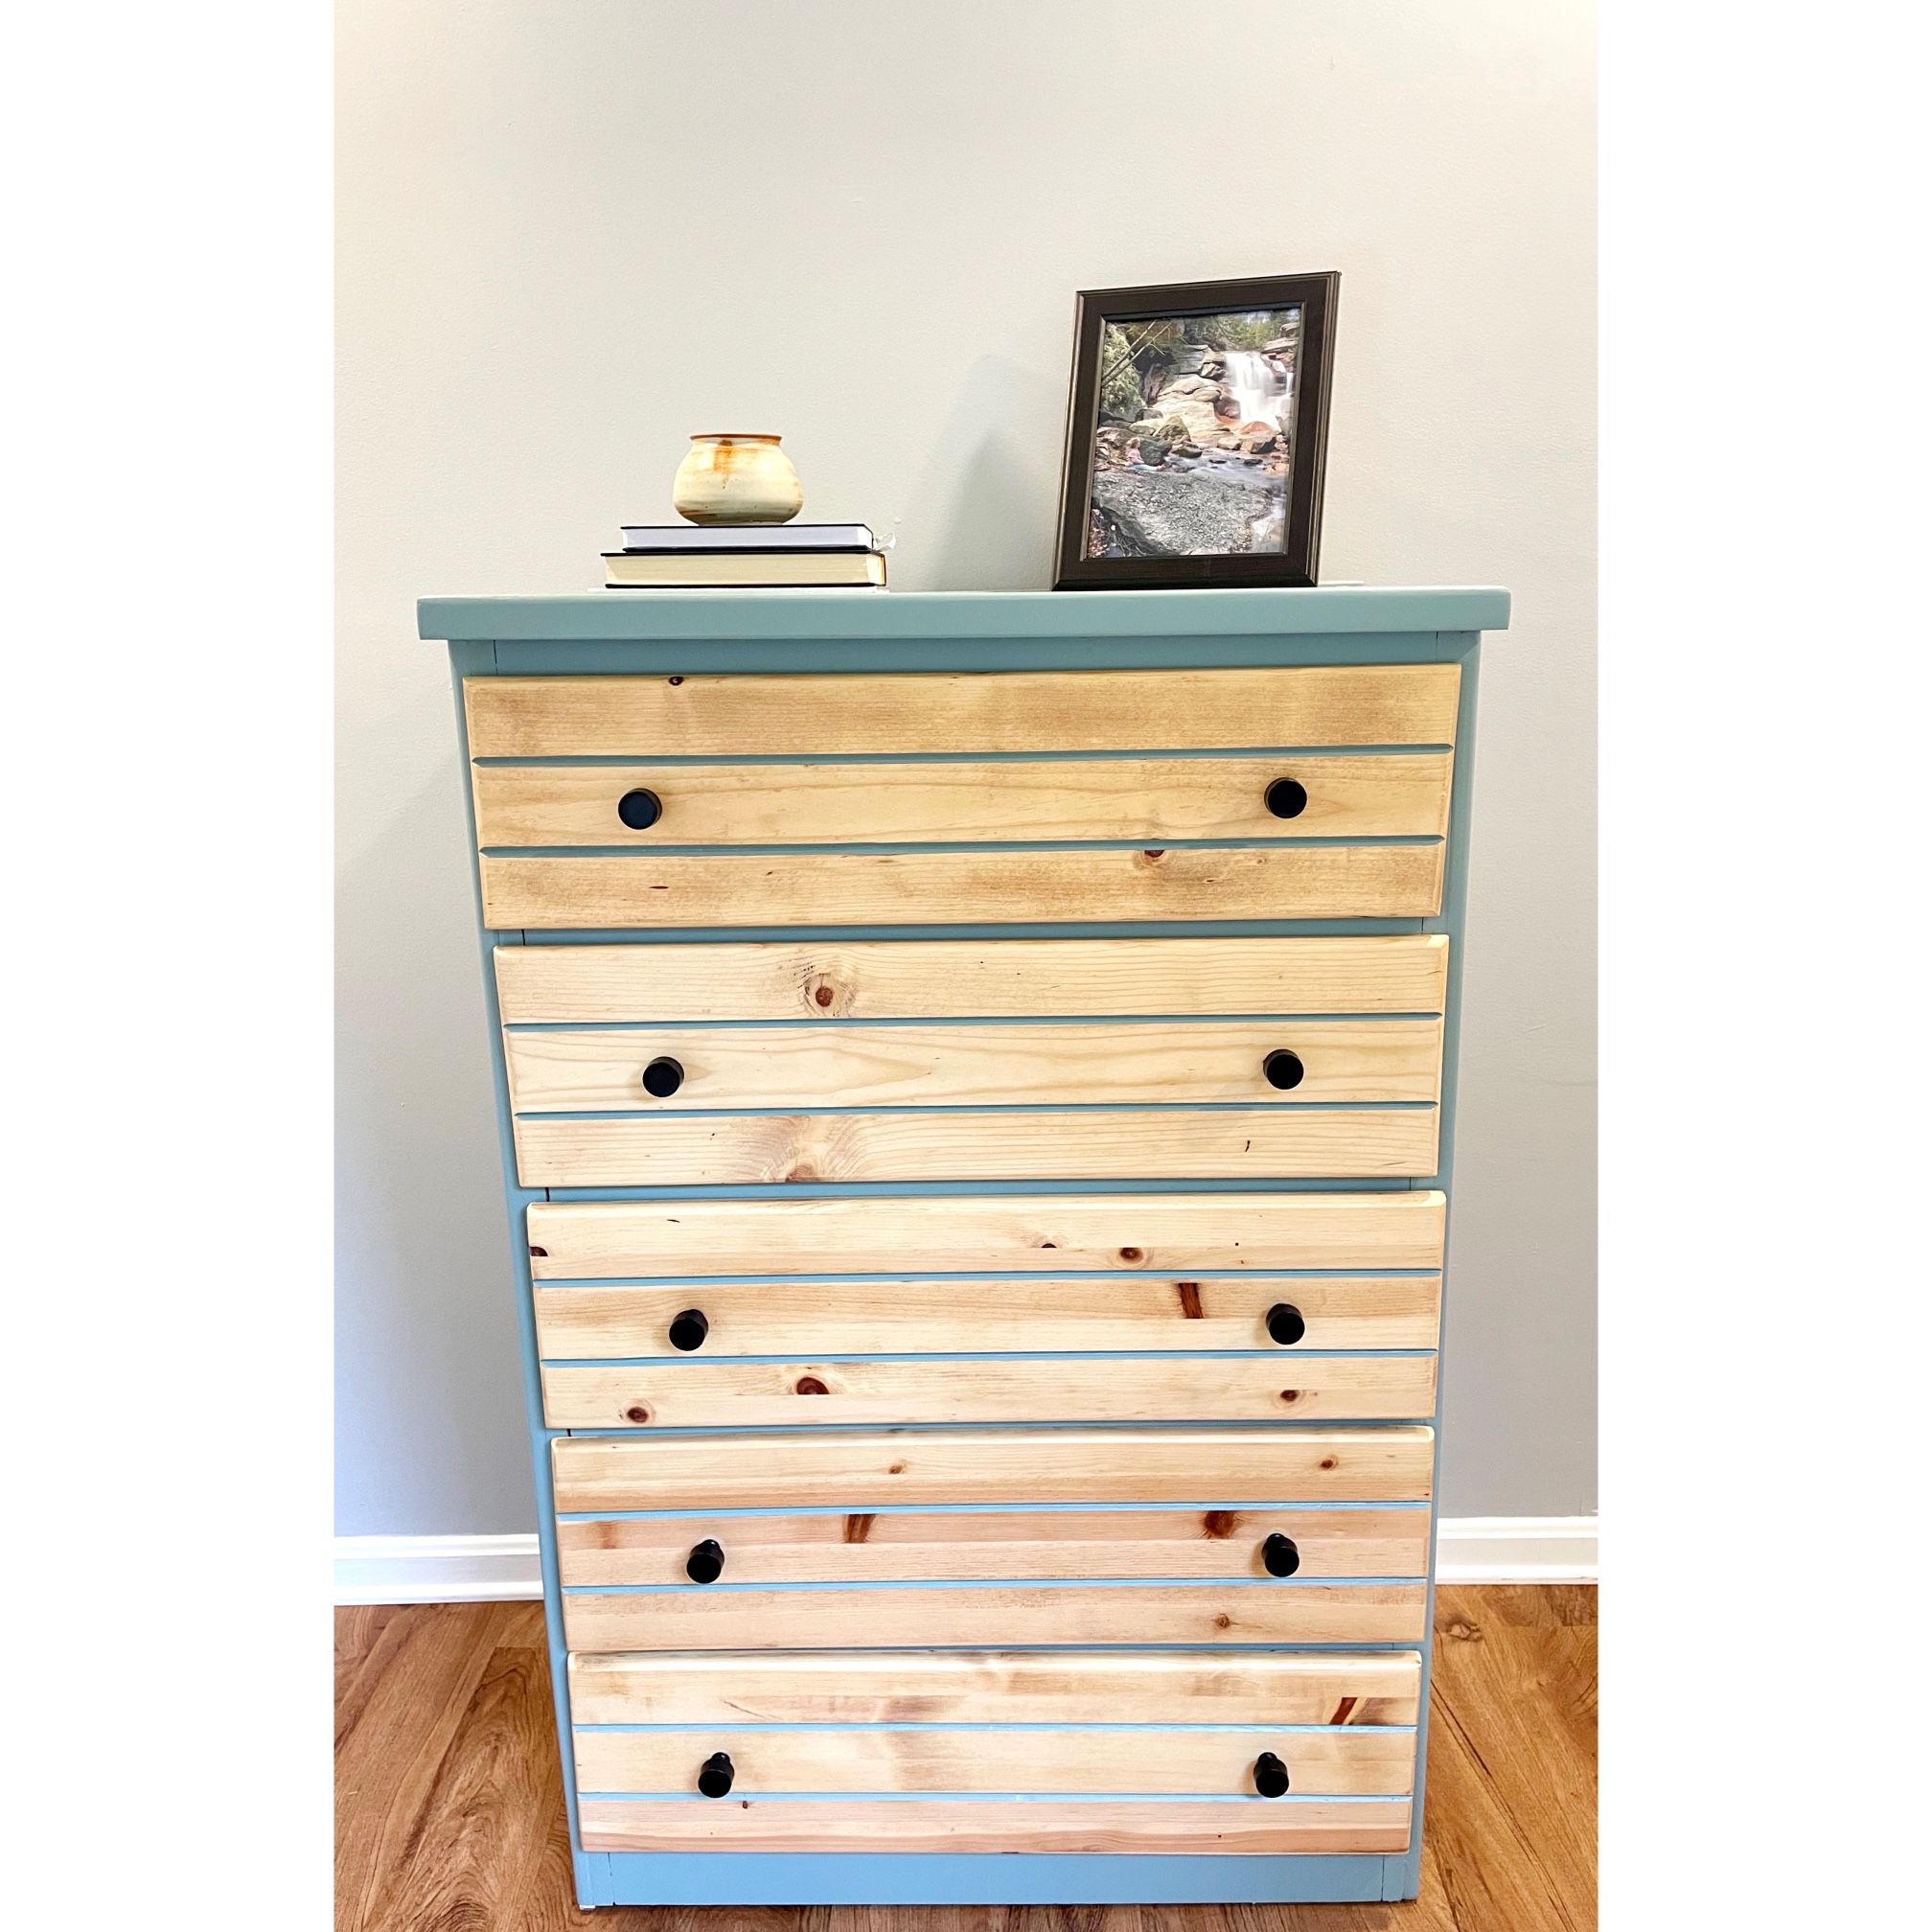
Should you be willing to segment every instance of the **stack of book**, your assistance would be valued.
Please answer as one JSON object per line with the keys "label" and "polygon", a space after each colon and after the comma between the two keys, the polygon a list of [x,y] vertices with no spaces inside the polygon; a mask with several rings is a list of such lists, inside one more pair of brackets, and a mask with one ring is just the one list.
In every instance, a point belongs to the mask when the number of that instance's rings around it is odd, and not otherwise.
{"label": "stack of book", "polygon": [[886,557],[872,531],[862,523],[792,525],[626,526],[622,531],[623,550],[604,555],[607,588],[794,587],[886,587]]}

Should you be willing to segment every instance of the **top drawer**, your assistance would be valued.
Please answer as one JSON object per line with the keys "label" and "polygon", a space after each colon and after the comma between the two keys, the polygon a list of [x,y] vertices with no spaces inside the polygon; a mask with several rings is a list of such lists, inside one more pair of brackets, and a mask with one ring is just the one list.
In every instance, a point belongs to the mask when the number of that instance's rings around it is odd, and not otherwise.
{"label": "top drawer", "polygon": [[800,677],[472,678],[465,687],[486,923],[496,930],[1431,916],[1439,907],[1460,667],[1425,664],[1154,672]]}

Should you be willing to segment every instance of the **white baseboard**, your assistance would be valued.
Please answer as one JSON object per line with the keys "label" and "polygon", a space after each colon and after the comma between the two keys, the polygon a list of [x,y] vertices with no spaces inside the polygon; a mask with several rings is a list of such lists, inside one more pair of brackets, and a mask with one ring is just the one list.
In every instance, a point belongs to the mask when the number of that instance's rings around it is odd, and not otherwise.
{"label": "white baseboard", "polygon": [[1593,1515],[1570,1517],[1507,1517],[1442,1518],[1438,1525],[1437,1576],[1439,1582],[1455,1584],[1555,1582],[1595,1583],[1598,1580],[1598,1518]]}
{"label": "white baseboard", "polygon": [[538,1537],[533,1531],[505,1534],[337,1537],[334,1542],[334,1599],[337,1604],[379,1604],[535,1599],[542,1596]]}
{"label": "white baseboard", "polygon": [[[338,1605],[534,1599],[541,1596],[538,1539],[534,1533],[485,1535],[341,1537],[334,1542],[334,1600]],[[1445,1583],[1594,1582],[1598,1581],[1598,1519],[1591,1517],[1530,1517],[1443,1518],[1438,1527],[1438,1580]]]}

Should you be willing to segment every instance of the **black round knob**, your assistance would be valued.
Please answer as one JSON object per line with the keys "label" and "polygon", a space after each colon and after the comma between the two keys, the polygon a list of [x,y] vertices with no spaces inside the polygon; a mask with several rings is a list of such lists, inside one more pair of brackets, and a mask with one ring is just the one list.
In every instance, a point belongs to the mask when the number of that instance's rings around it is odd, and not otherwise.
{"label": "black round knob", "polygon": [[695,1308],[679,1312],[669,1324],[668,1338],[672,1346],[681,1352],[692,1352],[702,1346],[708,1335],[708,1319],[702,1311]]}
{"label": "black round knob", "polygon": [[686,1574],[695,1583],[705,1584],[715,1582],[722,1574],[724,1561],[724,1553],[721,1545],[714,1539],[707,1538],[694,1546],[688,1553],[685,1565]]}
{"label": "black round knob", "polygon": [[662,804],[657,794],[647,789],[635,789],[625,794],[618,802],[618,816],[626,827],[635,830],[648,829],[662,816]]}
{"label": "black round knob", "polygon": [[1258,1794],[1265,1798],[1276,1798],[1284,1795],[1290,1789],[1290,1779],[1286,1766],[1276,1755],[1271,1752],[1263,1752],[1256,1759],[1253,1774],[1254,1786]]}
{"label": "black round knob", "polygon": [[1266,1322],[1269,1336],[1276,1345],[1286,1346],[1295,1345],[1302,1340],[1306,1332],[1305,1320],[1299,1308],[1292,1303],[1275,1303],[1268,1312]]}
{"label": "black round knob", "polygon": [[1263,1064],[1263,1072],[1270,1085],[1278,1090],[1292,1090],[1300,1084],[1305,1074],[1304,1065],[1298,1055],[1286,1049],[1278,1049],[1268,1053]]}
{"label": "black round knob", "polygon": [[1270,783],[1266,794],[1266,805],[1270,813],[1278,818],[1291,819],[1300,816],[1307,806],[1308,794],[1304,787],[1297,780],[1284,777]]}
{"label": "black round knob", "polygon": [[664,1098],[676,1093],[683,1083],[684,1073],[680,1062],[667,1056],[654,1059],[642,1072],[642,1086],[652,1097]]}
{"label": "black round knob", "polygon": [[1300,1557],[1298,1546],[1290,1537],[1278,1532],[1268,1534],[1262,1547],[1262,1560],[1265,1568],[1272,1576],[1282,1578],[1294,1576],[1300,1568]]}
{"label": "black round knob", "polygon": [[702,1795],[714,1799],[725,1797],[733,1787],[734,1770],[731,1760],[727,1754],[719,1751],[708,1758],[701,1768],[698,1779],[698,1788]]}

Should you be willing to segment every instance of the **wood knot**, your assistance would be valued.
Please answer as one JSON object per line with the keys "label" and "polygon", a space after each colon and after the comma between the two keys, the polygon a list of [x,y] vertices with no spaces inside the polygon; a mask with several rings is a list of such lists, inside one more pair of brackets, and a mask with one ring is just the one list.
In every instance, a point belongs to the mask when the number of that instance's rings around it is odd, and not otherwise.
{"label": "wood knot", "polygon": [[836,995],[834,988],[828,984],[820,984],[815,989],[812,997],[816,1004],[822,1008],[829,1007],[835,1002]]}
{"label": "wood knot", "polygon": [[852,1513],[845,1516],[841,1540],[847,1544],[861,1544],[866,1540],[876,1520],[875,1513]]}
{"label": "wood knot", "polygon": [[1454,1642],[1483,1642],[1483,1634],[1480,1627],[1457,1618],[1439,1625],[1438,1630],[1440,1635]]}
{"label": "wood knot", "polygon": [[529,1247],[529,1254],[532,1258],[548,1258],[548,1251],[543,1247],[533,1245]]}
{"label": "wood knot", "polygon": [[1297,1402],[1300,1399],[1301,1393],[1299,1390],[1290,1389],[1279,1391],[1279,1400],[1285,1404],[1292,1404]]}
{"label": "wood knot", "polygon": [[632,1423],[639,1424],[648,1423],[652,1418],[652,1413],[647,1406],[639,1404],[628,1408],[625,1412],[625,1419]]}
{"label": "wood knot", "polygon": [[1214,1618],[1213,1622],[1216,1628],[1224,1630],[1231,1626],[1232,1619],[1228,1613],[1220,1613]]}
{"label": "wood knot", "polygon": [[1230,1536],[1238,1524],[1236,1512],[1224,1510],[1209,1510],[1203,1515],[1204,1533],[1209,1538],[1219,1540]]}
{"label": "wood knot", "polygon": [[1118,1252],[1120,1259],[1127,1262],[1138,1262],[1144,1258],[1143,1251],[1138,1247],[1122,1247]]}
{"label": "wood knot", "polygon": [[1204,1311],[1199,1283],[1188,1281],[1176,1283],[1177,1294],[1184,1319],[1193,1320],[1203,1319]]}
{"label": "wood knot", "polygon": [[799,1162],[792,1166],[782,1178],[788,1183],[811,1182],[818,1178],[815,1168],[809,1162]]}
{"label": "wood knot", "polygon": [[904,1472],[907,1465],[902,1461],[895,1461],[889,1465],[886,1474],[891,1475],[896,1475]]}
{"label": "wood knot", "polygon": [[671,686],[678,686],[683,684],[684,678],[682,675],[675,675],[670,677],[667,681]]}
{"label": "wood knot", "polygon": [[1334,1470],[1338,1465],[1338,1459],[1331,1457],[1327,1457],[1321,1460],[1319,1466],[1323,1471]]}
{"label": "wood knot", "polygon": [[1143,850],[1140,855],[1143,860],[1152,862],[1157,862],[1164,857],[1164,848],[1152,848]]}
{"label": "wood knot", "polygon": [[801,1395],[824,1395],[830,1392],[826,1384],[818,1377],[807,1375],[800,1378],[795,1385],[795,1392]]}

